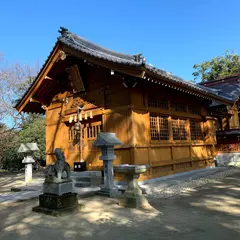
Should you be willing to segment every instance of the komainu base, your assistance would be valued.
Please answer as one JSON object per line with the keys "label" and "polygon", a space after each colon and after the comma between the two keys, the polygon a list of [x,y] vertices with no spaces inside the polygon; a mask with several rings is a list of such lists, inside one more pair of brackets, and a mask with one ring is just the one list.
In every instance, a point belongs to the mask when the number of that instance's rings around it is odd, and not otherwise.
{"label": "komainu base", "polygon": [[78,204],[77,195],[76,193],[68,193],[60,196],[56,195],[49,194],[45,194],[39,195],[39,206],[33,207],[33,211],[50,215],[55,216],[57,216],[68,213],[78,212],[81,206],[81,205]]}

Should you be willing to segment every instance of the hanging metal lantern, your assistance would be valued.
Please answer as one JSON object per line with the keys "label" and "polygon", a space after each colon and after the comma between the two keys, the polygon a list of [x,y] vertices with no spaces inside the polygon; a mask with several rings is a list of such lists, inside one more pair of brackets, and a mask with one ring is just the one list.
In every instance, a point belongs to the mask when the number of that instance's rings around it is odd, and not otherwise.
{"label": "hanging metal lantern", "polygon": [[81,128],[81,123],[80,122],[76,122],[74,125],[74,131],[77,133],[79,133]]}

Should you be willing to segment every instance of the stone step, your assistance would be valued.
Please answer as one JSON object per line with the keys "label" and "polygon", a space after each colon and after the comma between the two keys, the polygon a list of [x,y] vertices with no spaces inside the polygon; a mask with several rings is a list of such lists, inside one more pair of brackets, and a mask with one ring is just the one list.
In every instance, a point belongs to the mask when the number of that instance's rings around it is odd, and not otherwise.
{"label": "stone step", "polygon": [[71,179],[74,181],[75,182],[91,182],[91,177],[76,177]]}
{"label": "stone step", "polygon": [[74,185],[74,187],[79,188],[84,188],[92,186],[91,185],[91,183],[89,182],[75,182]]}
{"label": "stone step", "polygon": [[73,182],[89,182],[93,184],[96,184],[101,183],[103,178],[101,177],[97,177],[91,176],[93,177],[80,177],[72,178]]}
{"label": "stone step", "polygon": [[89,171],[88,173],[84,172],[79,172],[71,175],[71,179],[73,180],[74,186],[78,188],[79,187],[84,187],[97,186],[101,185],[103,180],[100,174],[96,174],[95,172],[91,172]]}
{"label": "stone step", "polygon": [[102,175],[101,171],[84,171],[82,172],[71,172],[71,178],[80,177],[88,177],[92,176],[101,177]]}

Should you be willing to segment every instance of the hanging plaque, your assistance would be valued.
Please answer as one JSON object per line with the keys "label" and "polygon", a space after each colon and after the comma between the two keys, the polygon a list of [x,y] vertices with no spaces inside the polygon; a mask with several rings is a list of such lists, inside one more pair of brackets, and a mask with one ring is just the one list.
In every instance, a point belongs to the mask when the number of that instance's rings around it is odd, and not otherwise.
{"label": "hanging plaque", "polygon": [[81,92],[85,91],[85,89],[82,79],[82,78],[80,74],[78,66],[76,64],[72,66],[66,69],[66,70],[68,73],[68,79],[70,80],[70,84],[73,89],[74,94],[75,93],[77,92]]}

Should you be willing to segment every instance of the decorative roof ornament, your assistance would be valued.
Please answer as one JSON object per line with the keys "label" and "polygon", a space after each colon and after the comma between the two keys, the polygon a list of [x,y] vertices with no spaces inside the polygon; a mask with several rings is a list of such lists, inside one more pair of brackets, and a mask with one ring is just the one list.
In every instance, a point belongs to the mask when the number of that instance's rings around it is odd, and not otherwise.
{"label": "decorative roof ornament", "polygon": [[142,53],[138,54],[134,55],[133,54],[134,58],[135,61],[140,63],[140,62],[144,65],[146,63],[146,59],[145,58],[142,54]]}
{"label": "decorative roof ornament", "polygon": [[60,30],[57,31],[63,36],[65,35],[70,31],[66,28],[61,26],[60,29]]}

